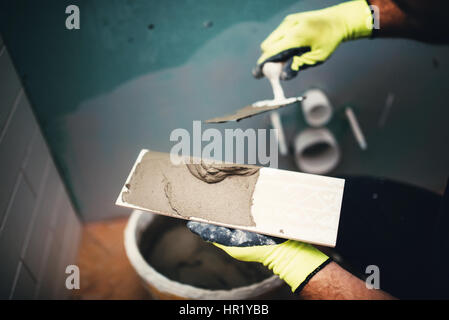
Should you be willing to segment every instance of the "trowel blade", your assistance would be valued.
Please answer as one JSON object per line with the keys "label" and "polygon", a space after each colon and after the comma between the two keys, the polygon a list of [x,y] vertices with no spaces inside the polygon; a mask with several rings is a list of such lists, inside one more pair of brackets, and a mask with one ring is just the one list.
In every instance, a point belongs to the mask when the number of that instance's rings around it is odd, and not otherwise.
{"label": "trowel blade", "polygon": [[243,108],[238,110],[233,114],[220,117],[213,118],[205,121],[207,123],[223,123],[233,121],[239,121],[243,119],[247,118],[266,112],[278,109],[292,104],[305,99],[304,95],[280,100],[265,100],[256,102]]}

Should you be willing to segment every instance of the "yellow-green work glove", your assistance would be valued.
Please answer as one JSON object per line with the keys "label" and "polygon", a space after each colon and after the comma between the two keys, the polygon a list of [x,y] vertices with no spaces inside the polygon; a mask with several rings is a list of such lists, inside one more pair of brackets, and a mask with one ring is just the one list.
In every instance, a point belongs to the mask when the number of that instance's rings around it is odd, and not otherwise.
{"label": "yellow-green work glove", "polygon": [[189,221],[186,226],[194,233],[198,235],[204,240],[212,243],[223,250],[231,256],[242,261],[249,261],[262,263],[287,283],[291,288],[293,292],[301,290],[304,285],[310,280],[310,278],[331,261],[330,258],[311,245],[296,241],[275,238],[251,232],[227,228],[204,223]]}
{"label": "yellow-green work glove", "polygon": [[257,63],[257,67],[253,70],[253,74],[257,79],[263,76],[262,69],[264,62],[286,62],[280,79],[285,80],[293,78],[299,70],[324,62],[331,55],[341,42],[354,39],[371,36],[373,24],[371,10],[366,0],[355,0],[319,10],[305,12],[288,15],[278,27],[261,43],[262,54]]}

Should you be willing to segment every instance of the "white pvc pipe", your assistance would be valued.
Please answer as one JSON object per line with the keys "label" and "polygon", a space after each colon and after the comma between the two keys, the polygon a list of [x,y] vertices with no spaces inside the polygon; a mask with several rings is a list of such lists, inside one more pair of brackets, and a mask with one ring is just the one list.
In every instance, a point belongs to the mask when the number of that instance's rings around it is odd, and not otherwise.
{"label": "white pvc pipe", "polygon": [[278,112],[274,111],[270,113],[270,118],[272,126],[275,130],[275,135],[277,142],[278,140],[279,151],[281,155],[285,156],[288,152],[287,145],[281,120],[280,121],[280,116]]}
{"label": "white pvc pipe", "polygon": [[324,92],[318,89],[310,89],[303,94],[307,97],[302,103],[302,108],[306,122],[313,127],[320,127],[326,125],[329,121],[333,113],[333,109],[331,104]]}
{"label": "white pvc pipe", "polygon": [[345,109],[345,113],[347,117],[351,127],[353,133],[359,145],[362,150],[366,150],[367,148],[367,143],[363,133],[355,115],[352,109],[353,108],[348,107]]}
{"label": "white pvc pipe", "polygon": [[340,160],[340,151],[337,141],[329,130],[325,128],[309,128],[302,131],[295,139],[294,145],[295,153],[295,160],[298,167],[302,172],[317,174],[326,174],[333,170],[336,167]]}

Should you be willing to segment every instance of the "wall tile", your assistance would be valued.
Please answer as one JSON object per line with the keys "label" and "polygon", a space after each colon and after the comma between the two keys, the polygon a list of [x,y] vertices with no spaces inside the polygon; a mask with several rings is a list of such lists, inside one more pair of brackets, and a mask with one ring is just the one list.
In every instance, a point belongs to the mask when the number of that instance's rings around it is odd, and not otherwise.
{"label": "wall tile", "polygon": [[19,262],[19,256],[17,252],[7,251],[2,247],[0,243],[0,252],[2,255],[2,264],[0,268],[0,300],[8,299],[13,285],[14,280],[17,270]]}
{"label": "wall tile", "polygon": [[3,219],[7,205],[11,196],[12,187],[16,182],[19,171],[36,126],[35,120],[32,114],[28,101],[24,95],[22,95],[12,118],[10,122],[7,126],[5,134],[0,142],[0,175],[2,182],[2,188],[0,188],[0,224]]}
{"label": "wall tile", "polygon": [[18,94],[21,87],[20,81],[16,73],[7,50],[5,48],[1,48],[0,51],[0,116],[0,132],[2,131],[6,123],[9,114],[13,106],[15,100]]}
{"label": "wall tile", "polygon": [[48,281],[51,280],[48,274],[48,262],[51,250],[53,243],[53,231],[50,231],[45,235],[44,248],[42,252],[41,266],[39,268],[40,271],[37,277],[37,286],[34,298],[37,299],[50,299],[50,297],[45,295],[46,288],[48,285]]}
{"label": "wall tile", "polygon": [[34,195],[25,181],[22,176],[19,176],[18,186],[17,190],[13,196],[12,204],[9,208],[7,213],[5,222],[0,232],[0,255],[1,259],[0,270],[0,298],[5,298],[9,295],[14,279],[19,261],[20,255],[25,238],[28,226],[29,218],[35,205],[35,199]]}
{"label": "wall tile", "polygon": [[76,258],[73,253],[76,252],[73,247],[74,244],[78,245],[79,236],[81,233],[81,227],[78,219],[69,202],[67,201],[66,209],[68,214],[64,233],[63,246],[64,250],[61,254],[59,258],[59,281],[57,281],[53,297],[59,299],[63,299],[69,296],[71,292],[65,286],[65,281],[67,276],[68,276],[65,272],[67,266],[69,265],[76,264]]}
{"label": "wall tile", "polygon": [[48,158],[49,160],[49,152],[43,137],[40,132],[39,128],[36,127],[35,133],[28,153],[25,160],[24,167],[24,173],[34,192],[37,194],[39,190],[38,190],[42,180],[45,170],[44,171]]}
{"label": "wall tile", "polygon": [[37,278],[41,271],[40,269],[44,258],[42,254],[44,250],[45,242],[47,235],[50,231],[50,225],[52,218],[56,213],[57,208],[62,199],[63,187],[55,168],[50,161],[47,176],[37,210],[34,224],[29,237],[29,240],[26,246],[23,258],[29,269]]}
{"label": "wall tile", "polygon": [[42,279],[40,279],[40,286],[39,299],[51,299],[55,298],[56,289],[61,286],[61,274],[66,270],[61,270],[60,260],[64,250],[64,240],[66,236],[66,225],[68,222],[69,211],[68,210],[67,198],[63,196],[60,204],[56,210],[57,216],[55,228],[53,230],[53,237],[48,258]]}
{"label": "wall tile", "polygon": [[54,164],[44,138],[37,123],[28,100],[23,90],[8,53],[3,47],[3,42],[0,35],[0,176],[2,183],[0,190],[0,299],[66,298],[69,292],[65,287],[65,269],[67,265],[75,263],[81,232],[81,224],[74,211],[61,179]]}
{"label": "wall tile", "polygon": [[18,270],[18,276],[16,284],[12,295],[12,299],[29,300],[33,299],[36,286],[36,281],[23,263],[20,263]]}

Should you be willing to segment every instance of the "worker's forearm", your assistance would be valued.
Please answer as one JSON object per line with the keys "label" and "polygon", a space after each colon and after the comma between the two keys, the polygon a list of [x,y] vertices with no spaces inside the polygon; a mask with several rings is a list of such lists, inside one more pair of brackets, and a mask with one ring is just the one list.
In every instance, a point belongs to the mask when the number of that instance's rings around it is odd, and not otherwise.
{"label": "worker's forearm", "polygon": [[391,299],[395,299],[390,295],[382,290],[374,289],[368,289],[363,281],[346,271],[335,262],[331,262],[310,279],[310,281],[305,285],[300,294],[301,299],[324,299],[328,300],[335,299],[374,299],[378,300]]}
{"label": "worker's forearm", "polygon": [[374,29],[374,35],[380,37],[397,37],[410,38],[426,42],[441,43],[449,43],[449,29],[446,25],[449,15],[449,1],[444,0],[369,0],[370,4],[378,8],[379,29]]}

